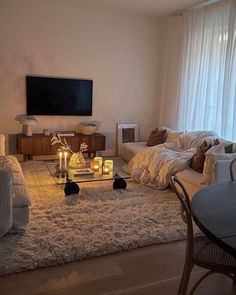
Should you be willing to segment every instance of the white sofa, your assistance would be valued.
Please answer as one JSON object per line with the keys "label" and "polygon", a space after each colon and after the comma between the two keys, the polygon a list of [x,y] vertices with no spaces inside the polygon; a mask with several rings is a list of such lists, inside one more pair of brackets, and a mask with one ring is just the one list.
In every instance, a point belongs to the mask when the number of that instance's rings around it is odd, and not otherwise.
{"label": "white sofa", "polygon": [[14,232],[25,230],[27,225],[29,222],[29,207],[31,203],[29,195],[26,186],[24,178],[21,167],[17,159],[13,156],[5,156],[5,139],[3,135],[0,135],[0,201],[0,237],[9,231]]}
{"label": "white sofa", "polygon": [[[210,177],[211,178],[207,184],[202,173],[197,172],[191,168],[187,168],[180,172],[176,173],[177,176],[184,185],[190,197],[192,197],[196,192],[210,184],[228,181],[230,181],[230,163],[235,156],[236,158],[236,153],[231,154],[226,154],[221,157],[223,159],[215,160],[214,163]],[[146,142],[133,142],[131,143],[126,143],[122,144],[121,152],[120,156],[127,162],[131,160],[134,155],[143,150],[147,147]],[[170,141],[167,143],[170,144]],[[231,142],[227,142],[228,144]],[[225,140],[220,139],[223,141]]]}

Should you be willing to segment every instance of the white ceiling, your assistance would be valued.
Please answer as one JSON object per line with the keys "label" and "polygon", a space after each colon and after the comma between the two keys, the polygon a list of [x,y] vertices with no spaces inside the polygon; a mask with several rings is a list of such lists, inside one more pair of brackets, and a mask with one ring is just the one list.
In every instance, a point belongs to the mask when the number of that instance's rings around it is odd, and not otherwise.
{"label": "white ceiling", "polygon": [[204,0],[92,0],[101,6],[102,5],[109,8],[136,13],[149,16],[160,17],[166,16],[174,13],[180,10],[184,9],[201,2],[204,2]]}

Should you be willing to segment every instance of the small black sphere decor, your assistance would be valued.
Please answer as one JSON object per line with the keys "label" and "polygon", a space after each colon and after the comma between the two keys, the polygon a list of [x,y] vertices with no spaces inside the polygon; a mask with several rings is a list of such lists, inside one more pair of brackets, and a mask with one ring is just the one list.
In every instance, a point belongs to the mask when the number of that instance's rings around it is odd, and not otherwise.
{"label": "small black sphere decor", "polygon": [[113,188],[114,190],[121,189],[125,190],[127,186],[127,184],[125,180],[117,174],[115,174],[114,179],[115,177],[115,181],[113,183]]}
{"label": "small black sphere decor", "polygon": [[67,177],[66,182],[66,184],[64,190],[66,196],[67,196],[75,194],[79,194],[80,190],[80,189],[79,185],[74,182],[72,182],[72,180]]}

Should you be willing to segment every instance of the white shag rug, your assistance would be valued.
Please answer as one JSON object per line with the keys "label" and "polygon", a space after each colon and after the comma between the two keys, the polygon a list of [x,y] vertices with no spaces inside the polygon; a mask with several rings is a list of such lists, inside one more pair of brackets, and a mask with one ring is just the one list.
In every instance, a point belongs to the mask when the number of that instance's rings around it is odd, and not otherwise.
{"label": "white shag rug", "polygon": [[21,164],[32,200],[32,205],[30,209],[30,223],[26,232],[19,234],[6,234],[0,241],[0,275],[2,275],[65,263],[105,254],[123,251],[134,248],[180,240],[186,238],[186,228],[179,215],[179,202],[172,191],[160,191],[141,185],[128,182],[127,191],[113,191],[111,181],[106,182],[80,185],[81,189],[78,204],[65,204],[64,187],[56,185],[50,175],[43,161],[30,161]]}

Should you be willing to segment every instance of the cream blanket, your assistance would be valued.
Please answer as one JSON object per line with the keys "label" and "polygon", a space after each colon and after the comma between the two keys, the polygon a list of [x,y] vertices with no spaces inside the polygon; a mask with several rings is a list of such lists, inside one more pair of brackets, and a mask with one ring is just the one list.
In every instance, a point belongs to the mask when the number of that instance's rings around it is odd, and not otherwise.
{"label": "cream blanket", "polygon": [[188,132],[180,136],[177,142],[169,144],[163,144],[149,148],[147,148],[134,156],[125,168],[126,172],[130,173],[132,180],[138,183],[147,184],[151,184],[155,185],[159,189],[166,189],[169,185],[169,181],[171,176],[189,166],[191,159],[196,151],[196,147],[200,145],[204,140],[212,140],[218,135],[213,131],[195,131],[193,132]]}
{"label": "cream blanket", "polygon": [[146,149],[140,153],[136,154],[132,160],[129,163],[127,168],[131,175],[132,180],[138,183],[147,184],[152,184],[156,186],[160,189],[164,189],[168,187],[170,178],[173,174],[186,168],[189,164],[196,150],[194,147],[190,149],[182,151],[177,151],[166,148],[163,144]]}

